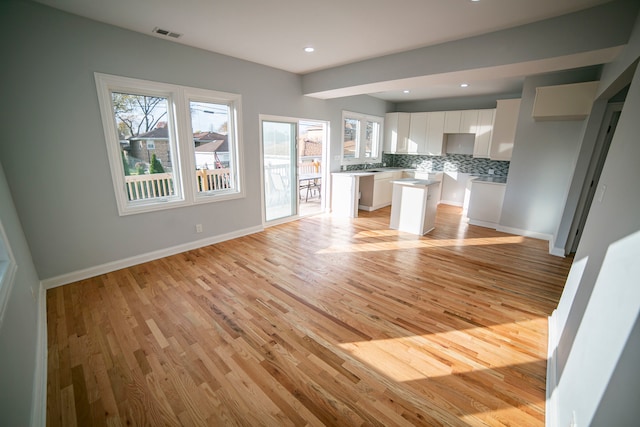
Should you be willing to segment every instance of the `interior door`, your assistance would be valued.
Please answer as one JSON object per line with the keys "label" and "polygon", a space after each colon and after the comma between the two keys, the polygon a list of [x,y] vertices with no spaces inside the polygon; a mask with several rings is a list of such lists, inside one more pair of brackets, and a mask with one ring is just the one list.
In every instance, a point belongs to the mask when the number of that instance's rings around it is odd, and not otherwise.
{"label": "interior door", "polygon": [[578,204],[566,246],[570,248],[569,253],[576,253],[581,237],[598,184],[599,180],[608,152],[623,107],[623,103],[615,103],[610,105],[603,124],[603,131],[604,135],[600,137],[594,149],[594,153],[587,174],[585,182]]}
{"label": "interior door", "polygon": [[262,147],[264,182],[264,209],[266,222],[281,220],[297,215],[298,189],[297,173],[296,169],[297,163],[297,152],[296,148],[297,132],[297,122],[262,120]]}

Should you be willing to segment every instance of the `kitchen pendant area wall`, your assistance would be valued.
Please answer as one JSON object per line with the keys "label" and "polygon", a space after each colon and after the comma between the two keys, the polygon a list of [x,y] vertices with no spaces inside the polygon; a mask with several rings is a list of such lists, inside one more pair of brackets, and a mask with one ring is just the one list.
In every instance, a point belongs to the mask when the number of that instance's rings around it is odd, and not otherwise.
{"label": "kitchen pendant area wall", "polygon": [[396,167],[418,169],[437,172],[455,172],[472,174],[477,175],[488,175],[490,170],[493,170],[493,174],[497,176],[508,176],[510,161],[498,161],[485,158],[475,158],[471,155],[461,154],[446,154],[442,156],[417,155],[407,154],[391,154],[383,153],[383,162],[388,167]]}

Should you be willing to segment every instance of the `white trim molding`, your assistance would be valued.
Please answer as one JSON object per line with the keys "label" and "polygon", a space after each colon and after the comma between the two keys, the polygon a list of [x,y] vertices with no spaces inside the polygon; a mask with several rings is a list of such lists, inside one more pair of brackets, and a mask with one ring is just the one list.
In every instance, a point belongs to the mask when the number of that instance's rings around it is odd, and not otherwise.
{"label": "white trim molding", "polygon": [[547,362],[546,385],[546,399],[545,422],[545,427],[557,427],[558,410],[557,406],[558,402],[557,363],[557,352],[558,338],[556,310],[554,310],[552,314],[548,319],[548,345]]}
{"label": "white trim molding", "polygon": [[46,290],[41,281],[39,286],[38,301],[37,335],[36,350],[36,364],[35,369],[31,416],[31,427],[46,427],[47,391],[47,366],[48,358],[47,335],[47,317]]}
{"label": "white trim molding", "polygon": [[552,255],[561,257],[565,257],[564,250],[560,248],[554,248],[554,240],[555,242],[554,235],[515,228],[502,226],[497,225],[496,231],[512,234],[544,240],[548,241],[549,245],[548,253]]}
{"label": "white trim molding", "polygon": [[13,287],[17,265],[2,223],[0,221],[0,326],[1,328],[5,312]]}
{"label": "white trim molding", "polygon": [[505,232],[510,234],[521,235],[521,236],[530,237],[543,240],[551,241],[553,237],[551,234],[541,233],[528,230],[502,226],[498,226],[496,230],[501,232]]}
{"label": "white trim molding", "polygon": [[228,233],[186,243],[163,249],[142,254],[131,257],[76,271],[43,280],[42,282],[45,289],[49,289],[64,285],[121,269],[169,256],[236,238],[263,231],[265,227],[259,226],[255,226]]}

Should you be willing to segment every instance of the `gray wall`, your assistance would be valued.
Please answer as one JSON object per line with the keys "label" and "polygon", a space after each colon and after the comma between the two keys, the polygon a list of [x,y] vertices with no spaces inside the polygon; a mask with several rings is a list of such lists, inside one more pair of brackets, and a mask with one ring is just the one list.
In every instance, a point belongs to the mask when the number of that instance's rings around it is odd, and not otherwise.
{"label": "gray wall", "polygon": [[16,260],[17,267],[13,288],[8,300],[0,332],[0,426],[30,426],[32,398],[34,391],[38,334],[38,301],[33,299],[32,292],[39,298],[39,281],[23,231],[7,184],[2,166],[0,164],[0,221],[7,235],[9,245]]}
{"label": "gray wall", "polygon": [[557,387],[554,391],[558,405],[558,426],[568,426],[574,413],[578,426],[636,426],[640,417],[638,398],[640,391],[640,372],[638,365],[640,350],[640,337],[638,323],[640,312],[640,214],[640,192],[638,188],[640,169],[640,71],[636,70],[636,64],[640,57],[640,14],[629,43],[620,59],[605,67],[598,91],[606,97],[614,94],[631,79],[631,84],[616,131],[613,138],[599,183],[599,192],[607,186],[601,202],[596,201],[592,204],[579,246],[557,310],[554,315],[558,342],[555,352],[557,359]]}
{"label": "gray wall", "polygon": [[479,109],[491,109],[496,107],[498,99],[506,99],[521,98],[521,92],[516,93],[508,93],[496,95],[486,95],[470,97],[461,97],[442,99],[437,99],[396,103],[393,111],[402,112],[419,112],[442,111],[456,110]]}
{"label": "gray wall", "polygon": [[[270,114],[332,121],[330,156],[339,154],[341,109],[383,116],[388,108],[385,102],[366,96],[325,101],[303,97],[301,87],[301,76],[147,36],[71,15],[35,3],[10,1],[3,2],[0,11],[0,50],[4,58],[0,88],[5,105],[11,105],[0,118],[3,135],[0,157],[40,278],[45,279],[166,248],[261,225],[259,135],[258,114]],[[93,75],[95,71],[111,74],[242,94],[246,198],[224,202],[121,217],[117,213]],[[203,224],[204,232],[196,235],[193,228],[196,223]],[[330,169],[338,170],[338,163],[333,160]]]}
{"label": "gray wall", "polygon": [[599,76],[598,69],[588,68],[580,71],[558,73],[529,77],[525,79],[509,176],[500,222],[501,227],[526,231],[550,236],[555,233],[560,222],[580,147],[586,121],[534,121],[532,114],[536,87],[598,80]]}

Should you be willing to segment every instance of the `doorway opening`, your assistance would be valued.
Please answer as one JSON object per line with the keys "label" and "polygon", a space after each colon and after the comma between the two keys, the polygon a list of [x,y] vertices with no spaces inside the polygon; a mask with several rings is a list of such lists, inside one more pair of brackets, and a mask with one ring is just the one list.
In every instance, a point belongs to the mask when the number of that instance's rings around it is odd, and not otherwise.
{"label": "doorway opening", "polygon": [[271,225],[323,212],[325,208],[325,185],[326,179],[328,123],[322,121],[266,116],[261,116],[261,143],[263,176],[263,219],[265,224]]}
{"label": "doorway opening", "polygon": [[607,107],[601,128],[588,169],[584,185],[582,189],[575,215],[569,233],[569,238],[567,244],[570,253],[575,253],[577,249],[598,185],[599,180],[608,152],[624,103],[622,102],[612,102]]}

